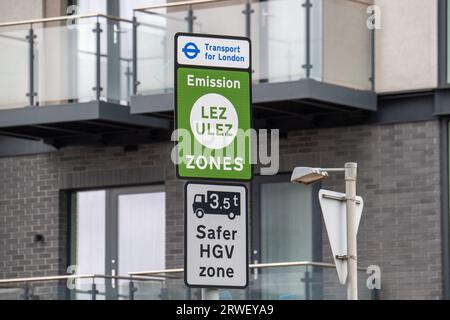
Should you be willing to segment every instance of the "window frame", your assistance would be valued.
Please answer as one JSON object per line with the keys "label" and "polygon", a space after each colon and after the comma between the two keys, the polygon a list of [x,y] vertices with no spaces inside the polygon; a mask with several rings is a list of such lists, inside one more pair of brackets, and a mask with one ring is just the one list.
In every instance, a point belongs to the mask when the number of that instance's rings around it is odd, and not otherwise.
{"label": "window frame", "polygon": [[439,88],[450,88],[450,66],[448,54],[450,53],[449,46],[450,46],[450,42],[448,38],[450,34],[449,33],[450,21],[448,15],[448,10],[450,6],[449,0],[438,0],[438,10],[437,14],[438,24],[438,73],[437,71],[438,80],[437,78]]}
{"label": "window frame", "polygon": [[[290,182],[291,173],[282,173],[272,176],[255,176],[251,185],[251,217],[250,221],[251,229],[251,255],[250,253],[251,263],[256,260],[261,262],[261,243],[260,194],[261,185],[267,183]],[[320,205],[318,196],[318,192],[322,186],[320,182],[311,185],[312,191],[312,231],[312,256],[314,261],[322,261],[322,222]]]}
{"label": "window frame", "polygon": [[[168,195],[165,184],[163,182],[154,184],[131,186],[94,188],[76,189],[68,191],[67,198],[67,243],[66,247],[67,253],[67,267],[74,264],[74,250],[73,245],[76,234],[73,224],[76,220],[76,202],[75,198],[78,192],[95,191],[105,191],[105,275],[111,275],[111,271],[113,267],[111,261],[113,258],[116,262],[115,268],[117,271],[118,261],[118,241],[119,237],[118,232],[119,228],[118,221],[118,200],[120,195],[147,193],[164,192],[166,195],[165,213],[167,216],[167,197]],[[117,285],[115,290],[111,288],[111,279],[105,279],[106,296],[106,300],[118,299]],[[66,297],[69,299],[75,299],[75,291],[66,288]],[[167,236],[164,242],[167,250]],[[166,232],[167,230],[167,220],[166,222]]]}

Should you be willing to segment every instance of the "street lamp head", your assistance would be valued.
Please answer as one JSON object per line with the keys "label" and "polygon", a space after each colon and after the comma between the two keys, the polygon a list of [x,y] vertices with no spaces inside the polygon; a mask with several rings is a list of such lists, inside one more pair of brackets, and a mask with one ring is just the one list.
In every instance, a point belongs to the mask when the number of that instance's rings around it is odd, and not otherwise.
{"label": "street lamp head", "polygon": [[325,171],[319,168],[301,167],[296,167],[293,172],[291,178],[291,182],[307,184],[310,184],[321,180],[327,177],[328,177],[328,173]]}

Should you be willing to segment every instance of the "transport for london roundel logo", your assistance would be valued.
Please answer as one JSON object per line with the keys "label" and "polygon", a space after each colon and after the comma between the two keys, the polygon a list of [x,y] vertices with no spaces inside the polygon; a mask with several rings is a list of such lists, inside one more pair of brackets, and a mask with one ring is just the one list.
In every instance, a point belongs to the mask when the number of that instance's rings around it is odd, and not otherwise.
{"label": "transport for london roundel logo", "polygon": [[191,42],[187,43],[186,44],[182,49],[182,51],[188,59],[195,59],[198,55],[200,52],[199,48],[198,47],[195,43]]}
{"label": "transport for london roundel logo", "polygon": [[219,94],[213,93],[202,95],[194,104],[190,114],[190,126],[196,140],[204,146],[211,149],[221,149],[226,147],[233,142],[237,134],[238,128],[238,117],[234,105],[225,97]]}

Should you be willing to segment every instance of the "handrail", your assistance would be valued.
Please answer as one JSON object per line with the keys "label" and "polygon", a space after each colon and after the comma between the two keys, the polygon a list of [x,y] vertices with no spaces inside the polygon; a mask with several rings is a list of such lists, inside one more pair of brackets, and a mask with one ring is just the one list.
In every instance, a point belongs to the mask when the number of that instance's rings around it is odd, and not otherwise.
{"label": "handrail", "polygon": [[131,272],[127,273],[131,276],[148,275],[160,274],[175,273],[179,273],[184,272],[184,268],[175,268],[173,269],[156,270],[148,271],[143,271]]}
{"label": "handrail", "polygon": [[286,262],[268,263],[254,264],[250,264],[249,267],[251,269],[259,269],[270,268],[283,267],[304,266],[314,266],[328,268],[333,268],[336,266],[333,264],[320,262],[306,261],[302,261],[298,262]]}
{"label": "handrail", "polygon": [[[298,261],[296,262],[283,262],[269,263],[253,264],[249,264],[249,269],[260,269],[271,268],[284,267],[307,266],[328,268],[335,268],[335,265],[331,263],[318,262],[308,261]],[[140,276],[153,275],[173,273],[179,273],[184,272],[184,268],[176,268],[172,269],[158,270],[147,271],[129,272],[128,274],[131,276]],[[360,271],[364,271],[367,269],[359,267],[358,270]]]}
{"label": "handrail", "polygon": [[127,280],[132,281],[136,280],[151,281],[157,281],[162,282],[165,280],[160,277],[142,277],[120,276],[105,275],[95,274],[87,274],[83,275],[68,275],[52,276],[32,277],[24,278],[20,278],[0,279],[0,284],[22,283],[27,282],[43,282],[59,280],[78,279],[90,279],[101,278],[106,279]]}
{"label": "handrail", "polygon": [[122,22],[133,23],[133,21],[128,19],[113,16],[99,13],[94,13],[96,14],[76,15],[60,16],[56,17],[46,18],[27,20],[8,22],[4,23],[0,23],[0,27],[7,27],[12,26],[34,24],[52,22],[71,20],[87,18],[94,18],[96,17],[105,18],[109,20],[121,21]]}
{"label": "handrail", "polygon": [[0,279],[0,284],[9,283],[33,282],[53,281],[56,280],[64,280],[76,278],[81,278],[79,279],[88,278],[94,278],[94,274],[89,274],[85,275],[74,275],[54,276],[48,276],[36,277],[22,278],[4,279]]}
{"label": "handrail", "polygon": [[[203,4],[215,3],[227,1],[228,0],[184,0],[182,1],[172,2],[164,4],[155,5],[143,7],[139,7],[132,10],[134,11],[145,12],[149,10],[161,9],[162,8],[167,8],[183,6],[191,6]],[[364,5],[372,5],[371,0],[343,0],[341,1],[352,2]],[[242,0],[242,2],[249,1],[247,0]]]}
{"label": "handrail", "polygon": [[[174,268],[172,269],[157,270],[145,271],[129,272],[127,276],[119,276],[94,274],[74,275],[69,275],[47,276],[22,278],[0,279],[0,284],[31,282],[40,282],[73,279],[90,279],[101,278],[106,279],[127,280],[132,281],[136,280],[151,281],[156,281],[163,282],[164,280],[160,274],[177,273],[184,272],[184,268]],[[331,263],[308,261],[297,261],[293,262],[279,262],[271,263],[249,264],[249,269],[255,269],[278,268],[284,267],[307,266],[327,268],[335,268],[335,265]],[[358,271],[364,271],[367,269],[359,267]]]}
{"label": "handrail", "polygon": [[[111,20],[120,21],[130,23],[135,23],[131,20],[127,19],[100,13],[93,13],[95,14],[75,15],[71,15],[37,19],[26,20],[16,21],[10,22],[0,23],[0,27],[5,27],[21,25],[33,24],[62,21],[78,19],[100,17],[105,18]],[[197,5],[202,4],[223,2],[228,0],[184,0],[186,1],[181,1],[158,5],[149,6],[137,8],[133,9],[133,11],[146,11],[161,8],[167,8],[180,6],[193,5]],[[371,3],[365,2],[370,0],[345,0],[343,1],[353,2],[365,5],[371,5]]]}

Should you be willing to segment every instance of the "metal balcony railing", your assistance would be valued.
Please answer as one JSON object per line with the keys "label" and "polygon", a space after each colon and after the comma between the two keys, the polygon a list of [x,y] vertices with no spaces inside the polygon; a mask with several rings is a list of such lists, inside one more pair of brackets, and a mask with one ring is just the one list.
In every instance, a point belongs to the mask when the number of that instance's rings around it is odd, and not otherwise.
{"label": "metal balcony railing", "polygon": [[133,32],[132,21],[100,14],[91,14],[4,23],[0,24],[0,97],[0,109],[29,106],[35,106],[97,100],[106,100],[127,105],[132,92],[133,64],[132,48]]}
{"label": "metal balcony railing", "polygon": [[368,3],[360,0],[271,0],[267,1],[233,0],[194,0],[169,3],[165,5],[134,9],[134,21],[100,14],[70,16],[4,23],[0,23],[0,109],[101,100],[128,105],[131,95],[163,93],[173,91],[173,37],[176,32],[189,32],[247,36],[252,39],[253,77],[254,83],[283,82],[310,79],[361,90],[373,90],[373,33],[366,25]]}
{"label": "metal balcony railing", "polygon": [[173,67],[174,33],[185,32],[246,36],[252,40],[252,56],[253,82],[258,83],[296,81],[302,79],[310,79],[362,90],[373,90],[373,31],[367,27],[369,1],[355,0],[276,0],[262,1],[240,0],[198,0],[194,1],[183,1],[135,9],[134,16],[136,30],[135,67],[135,93],[143,94],[171,92],[173,87]]}
{"label": "metal balcony railing", "polygon": [[134,294],[136,290],[134,283],[135,281],[148,282],[159,285],[165,280],[157,277],[138,277],[89,274],[84,275],[72,275],[50,276],[22,278],[4,279],[0,279],[0,300],[22,300],[45,299],[71,299],[92,300],[103,299],[107,298],[106,291],[106,281],[110,281],[110,285],[120,281],[127,281],[127,292],[123,292],[123,285],[119,286],[119,290],[115,296],[120,299],[134,300]]}
{"label": "metal balcony railing", "polygon": [[[177,299],[196,300],[201,298],[200,290],[186,287],[183,280],[183,268],[173,269],[132,272],[125,276],[93,275],[95,274],[6,279],[0,280],[0,299],[87,299],[158,300]],[[334,264],[319,262],[302,261],[298,262],[289,262],[254,264],[249,265],[250,271],[249,287],[245,289],[220,289],[220,299],[225,300],[233,299],[238,300],[261,300],[274,299],[291,300],[346,299],[346,288],[338,283]],[[377,299],[377,291],[368,290],[366,286],[366,276],[365,269],[359,268],[359,285],[360,299]],[[68,283],[74,285],[69,288]]]}

